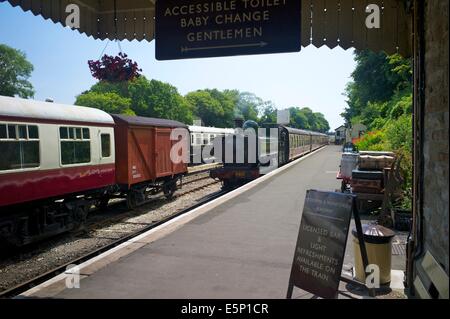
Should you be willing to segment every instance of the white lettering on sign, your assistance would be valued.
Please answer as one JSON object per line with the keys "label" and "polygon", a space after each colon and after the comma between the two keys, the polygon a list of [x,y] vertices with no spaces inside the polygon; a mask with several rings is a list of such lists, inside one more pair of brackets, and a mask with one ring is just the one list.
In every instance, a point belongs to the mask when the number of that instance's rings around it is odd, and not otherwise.
{"label": "white lettering on sign", "polygon": [[[188,1],[168,0],[164,2],[160,1],[156,3],[156,43],[157,59],[166,59],[232,55],[239,54],[252,54],[284,52],[298,52],[300,48],[300,5],[298,0],[196,0]],[[293,28],[288,30],[287,25]]]}
{"label": "white lettering on sign", "polygon": [[187,34],[187,40],[190,42],[195,42],[217,40],[240,39],[249,38],[262,37],[263,33],[262,32],[262,27],[256,27],[252,28],[248,27],[248,28],[237,29],[217,30],[210,31],[192,32]]}

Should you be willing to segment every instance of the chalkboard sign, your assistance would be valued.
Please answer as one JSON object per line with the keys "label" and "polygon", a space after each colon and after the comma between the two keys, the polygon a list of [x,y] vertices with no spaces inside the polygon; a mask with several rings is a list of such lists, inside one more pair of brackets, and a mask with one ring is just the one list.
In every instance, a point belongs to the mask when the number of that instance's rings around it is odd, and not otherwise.
{"label": "chalkboard sign", "polygon": [[299,52],[301,47],[301,38],[300,34],[301,22],[301,0],[165,0],[156,2],[155,29],[156,59],[162,60],[196,58],[286,52]]}
{"label": "chalkboard sign", "polygon": [[306,196],[292,267],[290,281],[290,291],[292,295],[292,285],[323,298],[336,298],[340,279],[352,212],[354,196],[347,194],[309,190]]}

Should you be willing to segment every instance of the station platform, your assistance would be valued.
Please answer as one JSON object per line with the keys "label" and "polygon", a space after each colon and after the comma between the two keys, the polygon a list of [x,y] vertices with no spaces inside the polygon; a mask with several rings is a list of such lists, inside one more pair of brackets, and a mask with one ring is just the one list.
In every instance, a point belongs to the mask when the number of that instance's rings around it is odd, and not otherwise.
{"label": "station platform", "polygon": [[[24,293],[19,297],[56,298],[167,298],[197,299],[222,298],[226,299],[285,298],[306,191],[310,189],[334,191],[341,186],[336,176],[340,161],[341,148],[337,146],[327,146],[267,176],[266,176],[201,207],[190,215],[177,218],[172,221],[115,248],[111,251],[80,265],[80,288],[66,289],[67,273],[59,275],[51,280]],[[293,298],[308,298],[308,293],[295,288]],[[353,247],[347,247],[347,251],[350,255]]]}

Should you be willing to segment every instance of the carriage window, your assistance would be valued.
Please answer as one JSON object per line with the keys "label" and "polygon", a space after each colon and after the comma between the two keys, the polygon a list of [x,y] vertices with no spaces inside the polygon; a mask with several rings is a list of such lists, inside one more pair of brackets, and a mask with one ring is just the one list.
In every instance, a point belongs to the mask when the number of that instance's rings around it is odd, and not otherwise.
{"label": "carriage window", "polygon": [[[91,160],[91,147],[90,142],[89,129],[85,128],[61,127],[60,129],[61,151],[61,161],[62,165],[69,165],[74,164],[89,163]],[[102,144],[102,154],[103,152],[103,142]]]}
{"label": "carriage window", "polygon": [[82,132],[81,128],[77,128],[75,129],[76,133],[76,139],[82,139]]}
{"label": "carriage window", "polygon": [[[101,141],[102,153],[102,157],[106,158],[111,156],[111,147],[110,134],[101,134]],[[84,137],[84,134],[83,135]]]}
{"label": "carriage window", "polygon": [[90,133],[88,128],[83,128],[82,133],[83,131],[83,139],[90,139]]}
{"label": "carriage window", "polygon": [[[0,171],[5,170],[11,170],[40,167],[40,156],[38,134],[37,126],[17,125],[12,125],[0,124],[0,152],[2,155],[0,158]],[[28,132],[32,131],[31,137]]]}
{"label": "carriage window", "polygon": [[60,127],[60,139],[68,139],[69,135],[68,134],[68,128],[66,127]]}
{"label": "carriage window", "polygon": [[16,133],[16,125],[8,125],[8,138],[11,139],[16,139],[17,134]]}
{"label": "carriage window", "polygon": [[196,134],[196,143],[197,145],[201,145],[202,143],[202,141],[201,134]]}
{"label": "carriage window", "polygon": [[39,138],[38,127],[36,126],[28,126],[28,135],[29,139],[37,139]]}
{"label": "carriage window", "polygon": [[2,138],[6,139],[7,137],[7,132],[6,125],[4,124],[0,124],[0,139],[4,139]]}
{"label": "carriage window", "polygon": [[26,139],[27,137],[27,129],[26,125],[20,125],[18,126],[19,138],[22,139]]}

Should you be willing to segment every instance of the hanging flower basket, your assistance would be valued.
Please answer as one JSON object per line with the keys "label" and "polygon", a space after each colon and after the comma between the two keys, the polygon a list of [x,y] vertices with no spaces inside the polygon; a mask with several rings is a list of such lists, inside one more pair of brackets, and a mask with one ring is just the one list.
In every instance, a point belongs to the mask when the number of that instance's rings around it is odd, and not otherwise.
{"label": "hanging flower basket", "polygon": [[140,76],[140,72],[143,70],[139,68],[137,63],[128,58],[126,54],[120,52],[119,55],[114,57],[105,54],[100,60],[94,61],[92,60],[88,61],[89,66],[92,76],[97,79],[101,81],[106,80],[104,81],[115,82],[129,81]]}

